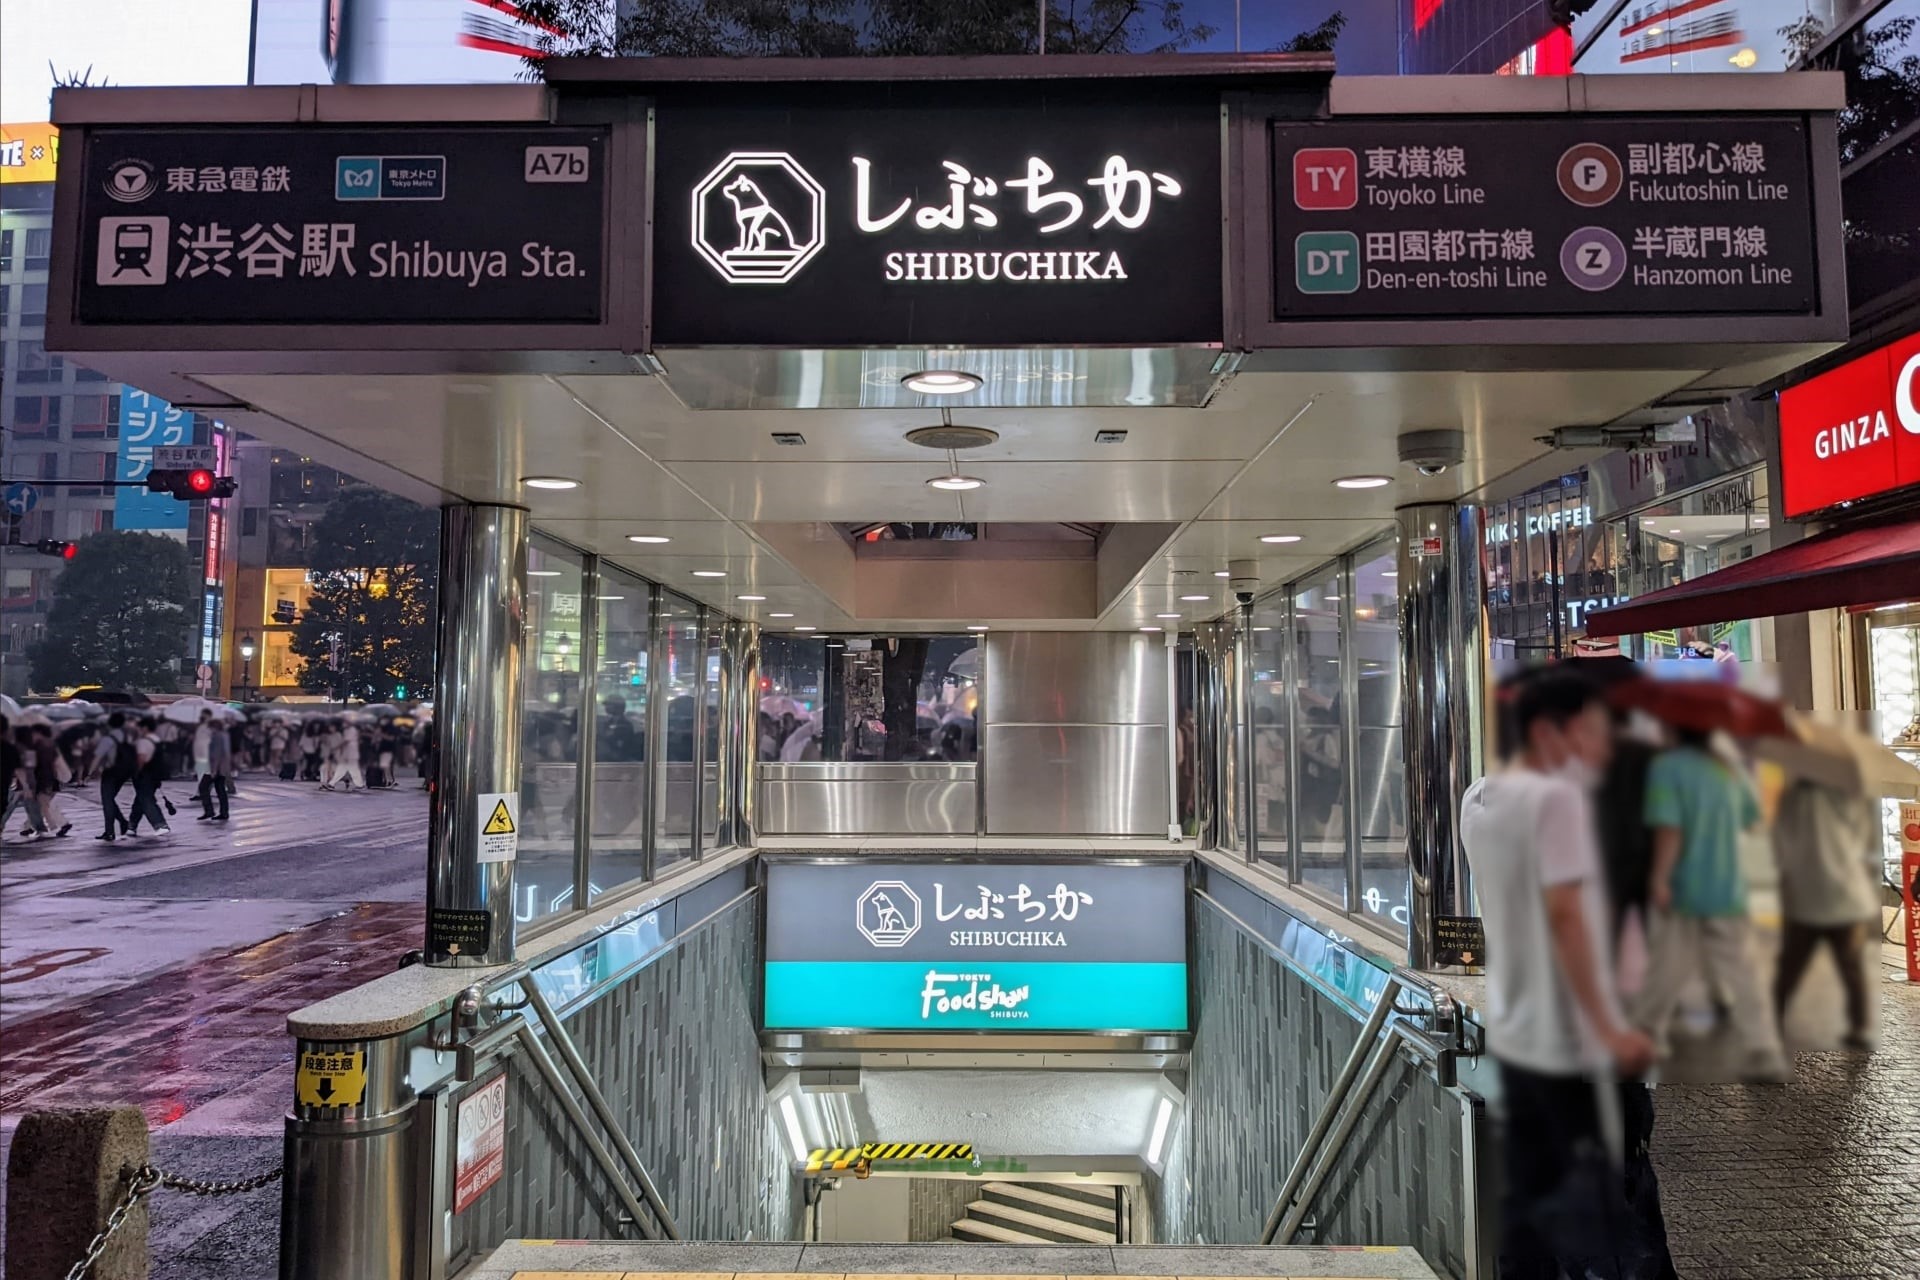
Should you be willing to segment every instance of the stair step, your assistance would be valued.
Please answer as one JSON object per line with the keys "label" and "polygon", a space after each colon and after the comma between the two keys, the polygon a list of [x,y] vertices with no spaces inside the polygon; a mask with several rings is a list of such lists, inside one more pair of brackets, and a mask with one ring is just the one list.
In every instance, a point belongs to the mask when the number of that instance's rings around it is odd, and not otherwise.
{"label": "stair step", "polygon": [[1058,1243],[1086,1243],[1110,1245],[1116,1243],[1116,1232],[1110,1228],[1103,1230],[1072,1219],[992,1201],[983,1200],[970,1205],[967,1217],[1033,1235]]}
{"label": "stair step", "polygon": [[986,1198],[1061,1217],[1112,1231],[1116,1221],[1115,1207],[1110,1188],[1102,1188],[1106,1193],[1099,1202],[1058,1192],[1049,1184],[992,1183],[986,1187]]}
{"label": "stair step", "polygon": [[1057,1182],[1041,1183],[1001,1182],[990,1185],[1021,1187],[1028,1191],[1069,1199],[1088,1204],[1105,1211],[1110,1211],[1113,1204],[1113,1186],[1101,1184]]}
{"label": "stair step", "polygon": [[997,1243],[1032,1244],[1043,1244],[1052,1243],[1045,1238],[970,1218],[964,1218],[952,1223],[951,1232],[956,1240],[990,1241]]}

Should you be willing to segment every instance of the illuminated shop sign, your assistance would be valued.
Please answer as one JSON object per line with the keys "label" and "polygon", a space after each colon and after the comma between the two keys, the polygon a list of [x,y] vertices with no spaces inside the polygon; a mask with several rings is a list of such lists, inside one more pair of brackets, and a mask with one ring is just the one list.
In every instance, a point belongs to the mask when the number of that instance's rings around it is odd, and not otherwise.
{"label": "illuminated shop sign", "polygon": [[502,128],[433,130],[99,129],[86,136],[76,303],[77,319],[94,324],[227,324],[597,322],[603,316],[606,134],[598,129]]}
{"label": "illuminated shop sign", "polygon": [[1920,335],[1916,333],[1783,392],[1779,404],[1784,514],[1791,517],[1920,482]]}
{"label": "illuminated shop sign", "polygon": [[1184,872],[1179,866],[944,864],[774,864],[768,866],[765,1019],[768,1029],[1088,1031],[1175,1031],[1187,1028]]}
{"label": "illuminated shop sign", "polygon": [[1029,110],[999,105],[885,103],[870,109],[661,108],[658,125],[654,331],[657,343],[828,346],[916,343],[1165,343],[1219,340],[1223,327],[1218,272],[1194,267],[1220,257],[1219,104],[1196,99],[1143,108],[1055,103]]}
{"label": "illuminated shop sign", "polygon": [[1526,517],[1524,522],[1509,520],[1489,523],[1486,527],[1486,542],[1490,545],[1507,543],[1517,537],[1532,536],[1548,532],[1589,526],[1593,523],[1592,508],[1584,504],[1576,507],[1565,507]]}
{"label": "illuminated shop sign", "polygon": [[1811,313],[1817,303],[1807,127],[1795,118],[1678,118],[1424,121],[1373,120],[1274,125],[1276,319]]}
{"label": "illuminated shop sign", "polygon": [[0,124],[0,184],[54,182],[58,150],[58,131],[53,125],[44,123]]}

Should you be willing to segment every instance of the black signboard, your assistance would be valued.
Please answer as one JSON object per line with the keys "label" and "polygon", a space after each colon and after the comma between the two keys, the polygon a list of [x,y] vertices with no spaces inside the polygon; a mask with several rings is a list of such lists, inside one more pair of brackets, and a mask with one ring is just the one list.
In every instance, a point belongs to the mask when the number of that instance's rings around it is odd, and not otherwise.
{"label": "black signboard", "polygon": [[1802,120],[1776,117],[1654,117],[1390,120],[1273,126],[1276,320],[1543,316],[1811,314],[1818,298],[1808,133]]}
{"label": "black signboard", "polygon": [[658,345],[1148,345],[1219,342],[1223,333],[1221,281],[1220,118],[1218,99],[1197,93],[1169,101],[994,103],[979,99],[890,101],[872,106],[662,106],[656,128],[653,341]]}
{"label": "black signboard", "polygon": [[224,128],[95,130],[87,135],[75,319],[90,324],[188,324],[597,323],[604,316],[607,136],[604,130],[504,127],[416,130]]}
{"label": "black signboard", "polygon": [[484,909],[470,910],[429,906],[427,918],[426,952],[432,956],[455,955],[485,955],[491,943],[491,915]]}
{"label": "black signboard", "polygon": [[1442,915],[1435,918],[1434,963],[1441,965],[1485,966],[1486,961],[1486,939],[1483,919],[1475,916],[1452,916]]}

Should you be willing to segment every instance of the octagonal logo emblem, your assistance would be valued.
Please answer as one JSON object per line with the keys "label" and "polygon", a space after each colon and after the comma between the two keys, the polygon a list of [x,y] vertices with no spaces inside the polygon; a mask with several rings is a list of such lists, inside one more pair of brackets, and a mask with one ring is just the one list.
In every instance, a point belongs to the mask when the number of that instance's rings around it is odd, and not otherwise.
{"label": "octagonal logo emblem", "polygon": [[826,245],[826,197],[824,188],[798,161],[785,152],[732,152],[713,168],[692,192],[692,239],[695,250],[723,279],[736,284],[780,284],[792,280]]}
{"label": "octagonal logo emblem", "polygon": [[921,924],[921,900],[907,884],[898,880],[883,880],[872,883],[860,896],[857,903],[857,924],[860,931],[874,947],[895,948],[903,946],[919,931]]}

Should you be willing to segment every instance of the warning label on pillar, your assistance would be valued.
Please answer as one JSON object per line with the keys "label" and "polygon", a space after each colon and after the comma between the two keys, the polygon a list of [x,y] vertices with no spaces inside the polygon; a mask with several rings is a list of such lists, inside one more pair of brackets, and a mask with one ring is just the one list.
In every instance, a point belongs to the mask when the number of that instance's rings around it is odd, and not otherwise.
{"label": "warning label on pillar", "polygon": [[1484,966],[1486,944],[1484,923],[1481,917],[1444,915],[1435,917],[1434,946],[1434,962],[1439,965]]}
{"label": "warning label on pillar", "polygon": [[301,1052],[296,1073],[296,1099],[299,1104],[310,1106],[353,1106],[362,1103],[366,1088],[366,1054],[364,1050],[346,1052]]}
{"label": "warning label on pillar", "polygon": [[504,1170],[506,1099],[506,1076],[502,1071],[486,1083],[469,1090],[459,1103],[457,1117],[456,1169],[454,1213],[462,1212],[478,1199],[481,1194],[500,1181]]}
{"label": "warning label on pillar", "polygon": [[519,796],[515,793],[481,793],[477,799],[478,845],[477,861],[484,864],[513,861],[517,856]]}

